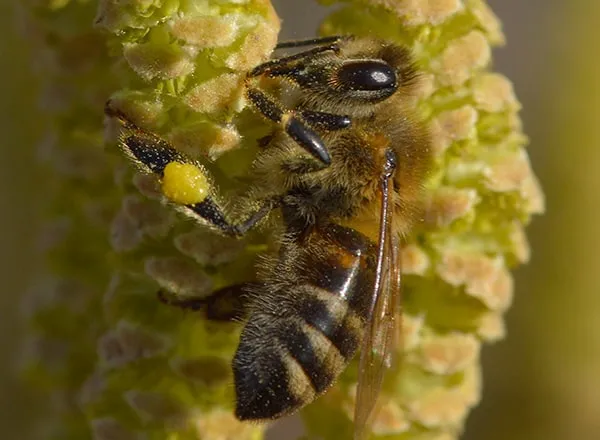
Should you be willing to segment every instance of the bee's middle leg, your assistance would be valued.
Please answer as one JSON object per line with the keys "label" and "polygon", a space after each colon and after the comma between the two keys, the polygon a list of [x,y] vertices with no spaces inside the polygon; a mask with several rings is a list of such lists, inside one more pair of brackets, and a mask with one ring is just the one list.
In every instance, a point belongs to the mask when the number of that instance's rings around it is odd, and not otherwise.
{"label": "bee's middle leg", "polygon": [[325,167],[331,163],[331,158],[328,150],[320,135],[315,132],[305,120],[306,116],[311,117],[315,120],[319,120],[332,125],[348,126],[350,121],[336,115],[325,114],[318,112],[306,112],[306,114],[286,109],[274,99],[258,88],[247,84],[246,87],[246,95],[249,100],[258,111],[269,120],[281,125],[282,129],[301,147],[318,161]]}

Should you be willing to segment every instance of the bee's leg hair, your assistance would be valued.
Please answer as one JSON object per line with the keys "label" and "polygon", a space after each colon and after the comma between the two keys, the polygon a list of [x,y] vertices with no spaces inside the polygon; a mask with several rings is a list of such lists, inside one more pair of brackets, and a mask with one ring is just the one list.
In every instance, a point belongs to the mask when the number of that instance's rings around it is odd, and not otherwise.
{"label": "bee's leg hair", "polygon": [[349,116],[309,110],[301,110],[300,112],[302,119],[310,125],[314,126],[326,131],[334,131],[348,128],[351,124],[351,120]]}

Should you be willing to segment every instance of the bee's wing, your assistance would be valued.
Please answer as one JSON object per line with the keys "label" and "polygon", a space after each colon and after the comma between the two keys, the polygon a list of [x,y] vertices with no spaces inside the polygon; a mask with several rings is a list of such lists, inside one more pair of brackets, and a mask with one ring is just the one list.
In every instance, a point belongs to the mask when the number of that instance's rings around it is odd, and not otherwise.
{"label": "bee's wing", "polygon": [[354,440],[363,440],[369,432],[374,416],[374,410],[378,396],[381,390],[385,371],[392,365],[392,357],[395,353],[399,337],[400,321],[400,279],[399,238],[395,236],[392,228],[391,187],[385,182],[382,186],[382,202],[378,251],[377,270],[375,279],[373,297],[370,314],[361,349],[354,419]]}

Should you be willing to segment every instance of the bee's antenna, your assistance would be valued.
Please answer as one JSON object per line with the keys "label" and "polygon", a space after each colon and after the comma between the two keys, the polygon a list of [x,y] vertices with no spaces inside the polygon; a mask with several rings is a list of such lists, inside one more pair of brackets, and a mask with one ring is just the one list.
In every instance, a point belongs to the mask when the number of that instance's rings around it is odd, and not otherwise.
{"label": "bee's antenna", "polygon": [[333,43],[352,38],[351,36],[345,36],[335,35],[337,36],[332,36],[317,38],[298,40],[286,41],[278,43],[275,49],[294,48],[307,46],[322,45]]}

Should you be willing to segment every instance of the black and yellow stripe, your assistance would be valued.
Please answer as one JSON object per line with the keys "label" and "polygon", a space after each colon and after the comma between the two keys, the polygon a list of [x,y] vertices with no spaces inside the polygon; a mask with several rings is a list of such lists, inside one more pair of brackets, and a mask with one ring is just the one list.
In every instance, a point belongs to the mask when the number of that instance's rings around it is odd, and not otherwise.
{"label": "black and yellow stripe", "polygon": [[[256,301],[240,340],[240,344],[233,363],[237,400],[236,416],[243,420],[273,419],[292,412],[307,404],[330,387],[358,350],[366,323],[368,306],[372,293],[375,268],[375,245],[369,240],[354,230],[331,224],[326,231],[314,229],[301,245],[289,244],[288,252],[296,257],[292,259],[282,258],[272,271],[284,274],[288,282],[267,284],[256,292]],[[312,258],[312,264],[301,264]]]}

